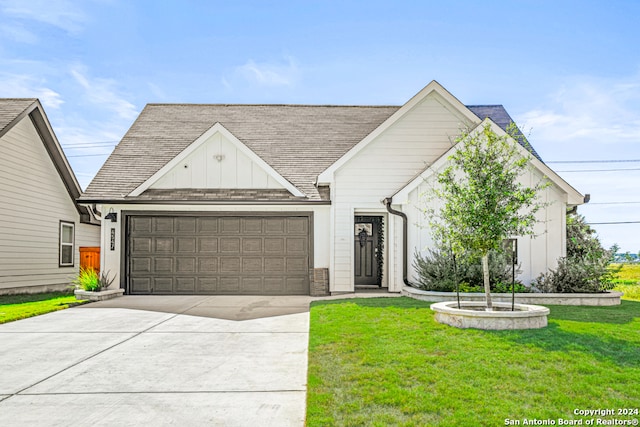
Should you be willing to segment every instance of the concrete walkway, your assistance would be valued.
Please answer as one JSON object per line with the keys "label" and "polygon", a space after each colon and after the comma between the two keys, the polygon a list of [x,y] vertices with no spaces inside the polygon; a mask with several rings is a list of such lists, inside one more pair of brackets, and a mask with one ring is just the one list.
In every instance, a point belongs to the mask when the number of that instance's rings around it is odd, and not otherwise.
{"label": "concrete walkway", "polygon": [[[0,426],[136,426],[140,425],[221,426],[303,426],[305,422],[309,309],[310,297],[160,296],[125,296],[27,319],[0,325]],[[328,298],[398,296],[387,293],[362,293]]]}

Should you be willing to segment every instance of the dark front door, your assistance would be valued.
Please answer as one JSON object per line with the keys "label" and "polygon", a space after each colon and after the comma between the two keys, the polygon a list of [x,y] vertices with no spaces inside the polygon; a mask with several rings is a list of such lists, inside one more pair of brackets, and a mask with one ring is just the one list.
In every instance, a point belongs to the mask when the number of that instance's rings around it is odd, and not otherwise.
{"label": "dark front door", "polygon": [[355,223],[354,232],[354,263],[355,285],[376,285],[380,286],[380,276],[379,259],[382,255],[379,238],[379,234],[381,231],[381,224],[382,218],[373,216],[356,216],[354,219]]}

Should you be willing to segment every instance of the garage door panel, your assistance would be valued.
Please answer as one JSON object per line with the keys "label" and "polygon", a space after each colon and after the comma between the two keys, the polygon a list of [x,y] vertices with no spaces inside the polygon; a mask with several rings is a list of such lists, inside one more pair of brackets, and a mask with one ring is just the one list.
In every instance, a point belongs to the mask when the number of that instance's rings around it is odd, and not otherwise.
{"label": "garage door panel", "polygon": [[152,281],[150,277],[136,277],[131,279],[130,283],[131,285],[131,293],[147,293],[151,292],[151,285]]}
{"label": "garage door panel", "polygon": [[148,217],[133,217],[131,221],[131,228],[132,232],[139,234],[150,234],[152,231],[152,219]]}
{"label": "garage door panel", "polygon": [[192,257],[186,258],[176,258],[176,267],[175,271],[178,273],[196,273],[196,258]]}
{"label": "garage door panel", "polygon": [[260,238],[249,237],[242,240],[242,254],[258,253],[262,253],[263,249],[263,240],[264,239]]}
{"label": "garage door panel", "polygon": [[177,233],[183,233],[194,234],[196,231],[196,218],[188,217],[183,218],[175,218],[175,228]]}
{"label": "garage door panel", "polygon": [[218,252],[218,239],[214,237],[199,237],[199,251],[202,255],[202,253],[214,253]]}
{"label": "garage door panel", "polygon": [[264,230],[266,234],[285,234],[285,218],[265,218]]}
{"label": "garage door panel", "polygon": [[152,227],[152,233],[173,233],[174,229],[174,218],[168,217],[155,217],[152,222],[153,226]]}
{"label": "garage door panel", "polygon": [[210,257],[198,257],[198,273],[214,273],[218,272],[218,258]]}
{"label": "garage door panel", "polygon": [[285,238],[264,238],[264,249],[265,253],[269,254],[278,255],[284,253],[285,243]]}
{"label": "garage door panel", "polygon": [[132,239],[131,250],[133,254],[147,254],[151,252],[152,244],[152,239],[149,237],[141,237]]}
{"label": "garage door panel", "polygon": [[222,293],[239,293],[240,289],[240,277],[221,277],[219,280],[219,291]]}
{"label": "garage door panel", "polygon": [[197,293],[215,293],[217,290],[218,279],[215,277],[199,277],[197,280],[197,290],[196,288]]}
{"label": "garage door panel", "polygon": [[154,266],[153,273],[160,274],[172,273],[174,271],[174,267],[173,258],[156,257],[154,260]]}
{"label": "garage door panel", "polygon": [[220,238],[220,252],[227,254],[240,254],[240,238],[234,238],[226,237],[224,238]]}
{"label": "garage door panel", "polygon": [[176,238],[177,244],[177,253],[196,253],[196,237],[190,237],[188,238]]}
{"label": "garage door panel", "polygon": [[156,277],[153,281],[153,292],[164,293],[171,293],[174,291],[173,286],[173,278],[169,277]]}
{"label": "garage door panel", "polygon": [[232,258],[227,257],[220,258],[220,273],[230,273],[239,274],[240,272],[241,261],[239,257],[234,257]]}
{"label": "garage door panel", "polygon": [[285,261],[284,257],[280,257],[276,258],[269,257],[264,259],[264,269],[265,273],[270,273],[283,274],[285,271]]}
{"label": "garage door panel", "polygon": [[309,218],[283,215],[245,216],[195,216],[186,214],[170,216],[128,216],[128,231],[127,242],[129,250],[127,274],[130,294],[264,294],[268,295],[289,294],[309,295],[310,237]]}
{"label": "garage door panel", "polygon": [[225,234],[237,234],[241,232],[240,223],[240,218],[228,218],[224,217],[219,219],[220,229],[220,233]]}
{"label": "garage door panel", "polygon": [[307,259],[303,257],[286,257],[286,273],[306,273],[308,270]]}
{"label": "garage door panel", "polygon": [[256,293],[262,293],[262,279],[258,277],[243,277],[241,283],[241,293],[251,294],[251,293],[255,294]]}
{"label": "garage door panel", "polygon": [[157,237],[154,240],[154,244],[153,246],[156,253],[174,253],[174,239],[170,237],[167,238]]}
{"label": "garage door panel", "polygon": [[262,234],[263,228],[263,220],[260,218],[244,218],[241,223],[242,223],[242,232],[248,234]]}
{"label": "garage door panel", "polygon": [[194,293],[196,290],[196,277],[176,277],[176,291],[180,293]]}
{"label": "garage door panel", "polygon": [[198,234],[216,234],[219,232],[218,227],[218,218],[212,217],[203,217],[198,219]]}
{"label": "garage door panel", "polygon": [[131,270],[136,273],[147,274],[151,273],[151,257],[136,257],[131,259]]}
{"label": "garage door panel", "polygon": [[287,230],[288,234],[295,234],[308,235],[308,222],[306,218],[287,218],[286,220],[287,226]]}

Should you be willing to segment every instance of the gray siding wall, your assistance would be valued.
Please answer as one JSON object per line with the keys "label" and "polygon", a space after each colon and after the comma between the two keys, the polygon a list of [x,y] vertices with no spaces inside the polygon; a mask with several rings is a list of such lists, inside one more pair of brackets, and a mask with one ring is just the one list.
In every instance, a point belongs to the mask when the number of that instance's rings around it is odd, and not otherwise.
{"label": "gray siding wall", "polygon": [[[99,227],[80,223],[77,210],[30,119],[26,117],[0,139],[0,293],[41,290],[59,288],[71,283],[78,272],[80,246],[99,246]],[[75,223],[74,267],[59,267],[59,224],[61,220]]]}

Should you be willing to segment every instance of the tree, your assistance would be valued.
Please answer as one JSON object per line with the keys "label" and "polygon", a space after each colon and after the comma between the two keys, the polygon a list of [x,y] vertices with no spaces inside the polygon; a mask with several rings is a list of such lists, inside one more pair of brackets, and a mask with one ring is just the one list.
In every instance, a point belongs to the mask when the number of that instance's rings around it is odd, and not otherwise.
{"label": "tree", "polygon": [[455,152],[448,158],[449,164],[436,178],[437,185],[433,189],[433,196],[441,200],[443,205],[439,211],[429,209],[430,224],[437,240],[450,247],[454,254],[461,254],[467,250],[481,257],[487,310],[492,310],[488,258],[489,250],[500,250],[504,239],[517,235],[533,235],[533,227],[537,222],[535,213],[546,205],[537,199],[538,192],[550,184],[543,179],[530,188],[520,183],[519,179],[529,167],[530,156],[515,142],[522,137],[515,125],[509,127],[506,134],[498,136],[487,123],[480,131],[464,131],[455,141]]}

